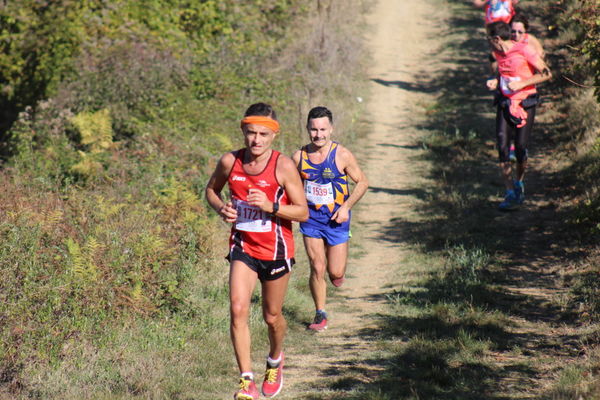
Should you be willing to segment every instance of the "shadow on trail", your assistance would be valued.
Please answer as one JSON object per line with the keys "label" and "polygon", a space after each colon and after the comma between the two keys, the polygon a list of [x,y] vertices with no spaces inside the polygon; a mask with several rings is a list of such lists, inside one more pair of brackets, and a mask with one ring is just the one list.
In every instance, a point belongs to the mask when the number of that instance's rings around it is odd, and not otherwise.
{"label": "shadow on trail", "polygon": [[440,89],[437,87],[433,87],[429,85],[402,81],[388,81],[380,79],[371,79],[371,81],[375,82],[387,87],[395,87],[406,90],[427,93],[435,93]]}
{"label": "shadow on trail", "polygon": [[369,191],[376,193],[381,192],[393,195],[409,196],[413,196],[422,199],[426,198],[427,194],[426,190],[418,189],[400,189],[386,188],[370,186]]}
{"label": "shadow on trail", "polygon": [[[415,288],[386,288],[378,297],[385,296],[394,311],[387,315],[372,316],[377,322],[376,328],[366,328],[360,334],[364,340],[391,343],[394,355],[362,360],[352,366],[353,376],[342,376],[328,388],[345,394],[326,398],[363,399],[509,399],[536,388],[542,372],[535,363],[524,362],[523,357],[577,357],[581,350],[581,336],[554,333],[553,329],[561,325],[576,325],[576,312],[558,301],[562,288],[558,266],[586,257],[585,251],[572,251],[572,239],[562,223],[568,215],[557,206],[565,193],[561,186],[561,177],[536,168],[536,162],[551,153],[552,139],[545,134],[554,127],[538,120],[534,128],[530,166],[526,181],[527,201],[519,211],[508,213],[499,212],[497,208],[503,189],[499,175],[494,139],[495,110],[484,83],[488,73],[487,58],[489,51],[484,39],[480,10],[471,10],[449,20],[449,32],[469,35],[468,40],[450,40],[441,53],[445,58],[440,61],[456,66],[425,82],[414,83],[394,80],[372,79],[377,83],[405,90],[439,94],[438,102],[420,129],[434,133],[438,138],[427,143],[429,150],[424,157],[434,166],[430,177],[438,183],[435,188],[398,189],[374,187],[369,190],[402,196],[411,195],[428,201],[418,210],[425,218],[415,223],[399,215],[382,228],[379,240],[423,246],[425,252],[443,252],[450,248],[482,249],[492,260],[489,267],[477,272],[476,281],[464,283],[449,280],[447,274],[433,274]],[[386,143],[378,145],[416,149],[422,148],[422,144],[403,146]],[[329,371],[330,376],[339,376],[335,365]],[[497,360],[483,362],[484,354]],[[450,0],[457,8],[462,2]],[[542,87],[542,97],[550,88]],[[545,329],[530,327],[540,323]],[[545,112],[542,104],[537,114]]]}
{"label": "shadow on trail", "polygon": [[388,147],[398,148],[402,148],[406,149],[415,150],[423,148],[423,145],[417,145],[419,144],[413,145],[401,145],[390,143],[378,143],[377,146]]}

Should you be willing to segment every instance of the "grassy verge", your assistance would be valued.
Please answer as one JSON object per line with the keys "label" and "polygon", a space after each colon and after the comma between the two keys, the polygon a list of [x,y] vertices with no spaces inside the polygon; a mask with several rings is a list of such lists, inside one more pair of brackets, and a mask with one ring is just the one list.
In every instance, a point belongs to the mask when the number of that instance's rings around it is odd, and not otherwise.
{"label": "grassy verge", "polygon": [[[0,399],[36,398],[43,399],[221,398],[225,387],[234,389],[237,372],[229,338],[227,264],[223,258],[229,226],[217,220],[202,198],[203,187],[220,153],[242,146],[238,120],[246,105],[260,100],[273,103],[285,128],[275,147],[288,155],[307,139],[303,127],[307,109],[322,102],[339,111],[339,131],[353,136],[356,98],[348,78],[359,72],[360,48],[348,20],[361,13],[361,1],[345,4],[345,13],[328,13],[329,2],[283,1],[258,5],[211,1],[193,5],[154,1],[148,10],[128,1],[100,12],[106,4],[83,4],[79,18],[89,22],[80,50],[74,53],[72,74],[55,78],[53,86],[36,104],[24,104],[10,129],[2,125],[2,155],[6,161],[0,174],[0,333]],[[301,329],[311,310],[306,276],[300,275],[292,284],[286,309],[292,331]],[[263,367],[266,332],[260,309],[260,297],[254,296],[251,323],[257,367]],[[14,26],[39,26],[31,18],[46,11],[33,2],[22,5],[30,8]],[[299,264],[306,266],[299,241]]]}

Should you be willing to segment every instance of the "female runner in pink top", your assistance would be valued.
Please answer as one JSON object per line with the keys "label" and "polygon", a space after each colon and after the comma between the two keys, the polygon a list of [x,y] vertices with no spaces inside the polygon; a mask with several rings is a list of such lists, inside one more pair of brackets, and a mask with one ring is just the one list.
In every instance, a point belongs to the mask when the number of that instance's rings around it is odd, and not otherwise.
{"label": "female runner in pink top", "polygon": [[[500,89],[501,95],[497,103],[496,131],[499,159],[506,190],[505,200],[498,206],[502,210],[513,209],[523,202],[524,198],[523,178],[527,164],[527,147],[535,116],[535,106],[537,102],[537,93],[535,85],[548,80],[552,77],[550,70],[540,56],[526,43],[511,41],[511,29],[509,25],[503,22],[495,22],[487,26],[488,40],[498,63],[498,75],[488,79],[486,83],[489,90]],[[517,162],[516,181],[512,180],[512,168],[509,158],[509,142],[514,139]]]}

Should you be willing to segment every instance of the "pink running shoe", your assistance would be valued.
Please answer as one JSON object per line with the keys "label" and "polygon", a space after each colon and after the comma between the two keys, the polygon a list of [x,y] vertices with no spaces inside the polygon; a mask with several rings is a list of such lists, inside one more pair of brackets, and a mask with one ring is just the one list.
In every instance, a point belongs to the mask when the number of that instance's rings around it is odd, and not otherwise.
{"label": "pink running shoe", "polygon": [[258,390],[254,381],[249,379],[245,379],[245,378],[241,376],[239,385],[241,389],[234,394],[234,400],[258,400],[260,396]]}
{"label": "pink running shoe", "polygon": [[336,287],[340,287],[345,282],[345,278],[344,276],[338,279],[333,279],[331,280],[332,284]]}
{"label": "pink running shoe", "polygon": [[314,318],[313,323],[308,326],[309,331],[310,330],[317,331],[323,331],[323,330],[327,329],[327,317],[326,313],[322,312],[317,312]]}
{"label": "pink running shoe", "polygon": [[278,366],[273,368],[267,363],[264,380],[262,386],[262,394],[266,397],[273,397],[280,393],[283,386],[283,372],[284,356],[282,351],[281,356],[281,360]]}

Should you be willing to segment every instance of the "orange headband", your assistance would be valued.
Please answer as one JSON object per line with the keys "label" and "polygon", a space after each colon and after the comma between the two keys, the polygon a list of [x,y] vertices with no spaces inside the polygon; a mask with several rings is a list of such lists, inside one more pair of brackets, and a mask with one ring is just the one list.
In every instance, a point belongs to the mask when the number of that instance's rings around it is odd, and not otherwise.
{"label": "orange headband", "polygon": [[241,127],[247,124],[254,124],[263,126],[273,130],[275,134],[279,133],[279,125],[278,121],[266,116],[247,116],[242,119],[241,123]]}

